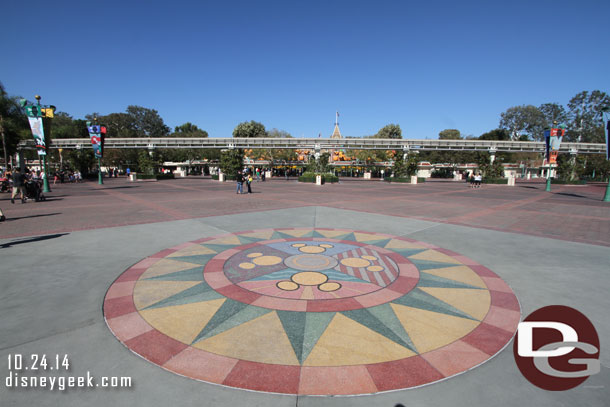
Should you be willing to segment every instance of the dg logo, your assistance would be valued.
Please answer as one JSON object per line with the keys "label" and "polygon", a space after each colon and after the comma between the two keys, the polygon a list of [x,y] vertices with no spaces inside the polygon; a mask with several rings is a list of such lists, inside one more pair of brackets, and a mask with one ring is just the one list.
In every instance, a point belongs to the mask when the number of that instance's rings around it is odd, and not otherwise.
{"label": "dg logo", "polygon": [[599,360],[600,346],[598,335],[593,325],[586,316],[574,309],[566,306],[553,305],[539,309],[528,316],[524,321],[519,324],[513,347],[514,355],[518,368],[527,380],[533,384],[545,390],[556,391],[568,390],[581,384],[590,376],[600,372],[600,364]]}

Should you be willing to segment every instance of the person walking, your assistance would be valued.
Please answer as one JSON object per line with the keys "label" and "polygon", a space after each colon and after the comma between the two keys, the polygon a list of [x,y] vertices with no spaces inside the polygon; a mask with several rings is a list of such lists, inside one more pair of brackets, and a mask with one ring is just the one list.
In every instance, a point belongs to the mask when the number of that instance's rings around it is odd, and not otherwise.
{"label": "person walking", "polygon": [[14,199],[18,191],[19,192],[22,203],[25,203],[24,190],[25,175],[20,172],[20,170],[17,166],[14,170],[12,177],[13,181],[13,187],[11,199],[11,203],[14,204]]}
{"label": "person walking", "polygon": [[242,194],[243,192],[243,186],[244,178],[241,170],[238,170],[236,174],[236,179],[237,189],[236,193],[238,194]]}

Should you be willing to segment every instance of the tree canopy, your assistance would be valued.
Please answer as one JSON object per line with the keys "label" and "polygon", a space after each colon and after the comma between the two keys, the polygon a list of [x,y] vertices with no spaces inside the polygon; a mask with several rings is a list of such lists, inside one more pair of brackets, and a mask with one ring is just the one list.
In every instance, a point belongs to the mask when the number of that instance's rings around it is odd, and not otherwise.
{"label": "tree canopy", "polygon": [[455,129],[446,129],[439,132],[439,139],[442,140],[459,140],[463,139],[459,130]]}
{"label": "tree canopy", "polygon": [[[18,101],[19,97],[12,97],[8,95],[2,83],[0,83],[0,123],[4,134],[6,149],[3,153],[2,157],[14,154],[18,143],[23,139],[31,138],[31,134],[29,131],[29,125],[24,112]],[[0,148],[4,148],[0,140]]]}
{"label": "tree canopy", "polygon": [[253,121],[239,123],[235,128],[233,132],[233,138],[247,138],[266,137],[267,133],[263,124],[252,120]]}
{"label": "tree canopy", "polygon": [[388,125],[381,128],[373,137],[374,138],[393,138],[397,139],[402,138],[402,130],[400,129],[400,125],[396,124],[388,124]]}
{"label": "tree canopy", "polygon": [[510,135],[506,129],[496,129],[490,131],[483,134],[479,137],[479,140],[510,140]]}
{"label": "tree canopy", "polygon": [[176,126],[173,133],[169,136],[181,137],[198,138],[208,138],[208,132],[204,130],[200,129],[195,125],[189,122],[188,122],[178,126]]}
{"label": "tree canopy", "polygon": [[388,124],[379,130],[377,134],[372,137],[383,139],[402,139],[402,130],[398,124]]}
{"label": "tree canopy", "polygon": [[509,131],[510,136],[512,140],[518,140],[522,135],[526,134],[535,140],[542,140],[545,128],[549,127],[542,112],[536,106],[530,105],[522,105],[520,106],[511,107],[501,114],[500,127]]}
{"label": "tree canopy", "polygon": [[132,124],[135,129],[137,137],[149,137],[153,138],[160,137],[166,137],[170,131],[169,127],[165,125],[164,121],[155,109],[144,108],[140,106],[131,105],[128,106],[126,111],[132,120]]}
{"label": "tree canopy", "polygon": [[576,94],[568,103],[568,107],[569,111],[568,116],[569,121],[567,138],[571,141],[578,141],[594,143],[603,143],[605,140],[603,121],[600,113],[602,108],[610,106],[610,97],[604,92],[597,90],[591,92],[585,91]]}

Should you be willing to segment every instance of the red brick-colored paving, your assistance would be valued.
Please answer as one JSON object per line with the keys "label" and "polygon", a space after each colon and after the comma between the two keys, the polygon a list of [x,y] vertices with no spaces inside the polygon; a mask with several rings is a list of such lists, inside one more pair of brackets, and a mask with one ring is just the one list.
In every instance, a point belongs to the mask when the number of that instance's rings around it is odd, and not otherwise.
{"label": "red brick-colored paving", "polygon": [[518,183],[516,187],[500,185],[484,185],[479,189],[470,189],[464,182],[428,182],[418,185],[390,184],[376,180],[366,181],[344,180],[339,184],[318,186],[279,179],[253,184],[253,195],[235,195],[235,184],[231,182],[223,183],[204,178],[190,178],[153,182],[129,182],[124,178],[105,180],[104,186],[93,182],[54,185],[45,202],[11,205],[9,193],[0,194],[0,206],[8,219],[0,224],[0,238],[27,236],[127,225],[309,206],[323,206],[513,232],[606,246],[610,246],[610,204],[601,202],[606,185],[568,186],[553,185],[552,193],[545,192],[543,182]]}

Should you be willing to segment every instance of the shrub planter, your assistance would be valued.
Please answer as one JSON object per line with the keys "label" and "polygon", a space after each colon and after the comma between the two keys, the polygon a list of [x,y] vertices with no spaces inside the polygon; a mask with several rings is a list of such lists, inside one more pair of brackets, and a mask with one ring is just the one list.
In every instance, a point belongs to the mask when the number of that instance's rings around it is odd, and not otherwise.
{"label": "shrub planter", "polygon": [[506,178],[500,178],[498,179],[483,179],[482,182],[484,184],[508,184],[508,179]]}
{"label": "shrub planter", "polygon": [[[385,176],[384,181],[388,182],[407,183],[411,184],[411,178],[400,178],[386,177]],[[417,180],[417,184],[426,182],[426,178],[422,177],[418,177]]]}
{"label": "shrub planter", "polygon": [[335,183],[339,181],[339,177],[332,175],[334,174],[318,174],[306,172],[299,176],[298,180],[299,182],[310,183],[316,183],[316,176],[320,175],[322,179],[321,180],[322,184],[329,183]]}

